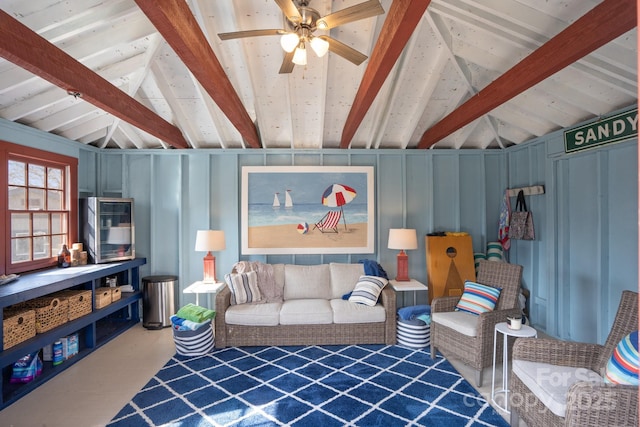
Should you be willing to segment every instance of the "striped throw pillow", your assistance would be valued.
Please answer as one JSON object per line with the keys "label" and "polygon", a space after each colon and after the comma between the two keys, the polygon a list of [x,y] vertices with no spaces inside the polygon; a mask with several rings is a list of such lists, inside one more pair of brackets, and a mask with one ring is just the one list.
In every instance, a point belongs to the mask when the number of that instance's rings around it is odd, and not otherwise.
{"label": "striped throw pillow", "polygon": [[369,306],[376,306],[379,296],[383,288],[387,285],[388,280],[382,277],[363,275],[359,279],[348,300],[348,301]]}
{"label": "striped throw pillow", "polygon": [[254,271],[250,271],[246,273],[231,273],[225,274],[225,281],[229,287],[231,294],[231,305],[241,304],[254,302],[258,302],[262,300],[262,296],[257,285],[257,273]]}
{"label": "striped throw pillow", "polygon": [[634,331],[624,337],[616,347],[610,359],[607,364],[605,372],[605,383],[618,384],[638,386],[639,363],[638,342],[638,331]]}
{"label": "striped throw pillow", "polygon": [[463,311],[478,315],[485,312],[493,311],[500,295],[501,289],[469,281],[466,281],[464,287],[464,292],[456,306],[455,311]]}

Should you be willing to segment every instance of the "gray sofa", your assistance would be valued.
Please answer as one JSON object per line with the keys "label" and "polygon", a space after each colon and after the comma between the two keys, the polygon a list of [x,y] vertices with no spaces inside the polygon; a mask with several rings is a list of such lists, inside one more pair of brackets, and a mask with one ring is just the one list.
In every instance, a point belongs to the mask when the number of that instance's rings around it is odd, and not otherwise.
{"label": "gray sofa", "polygon": [[391,286],[384,287],[377,304],[372,307],[351,302],[341,297],[351,291],[361,276],[365,274],[363,264],[332,263],[307,266],[287,264],[273,264],[273,276],[275,280],[276,292],[271,291],[269,299],[256,303],[231,304],[231,293],[227,285],[216,295],[215,346],[219,348],[230,346],[369,344],[396,344],[396,296]]}

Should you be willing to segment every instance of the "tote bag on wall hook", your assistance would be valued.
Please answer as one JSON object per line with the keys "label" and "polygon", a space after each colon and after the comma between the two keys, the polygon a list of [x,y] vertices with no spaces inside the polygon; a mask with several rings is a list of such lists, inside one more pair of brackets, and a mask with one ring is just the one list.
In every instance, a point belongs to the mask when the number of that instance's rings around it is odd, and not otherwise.
{"label": "tote bag on wall hook", "polygon": [[530,240],[535,240],[535,235],[532,214],[527,209],[523,191],[522,190],[518,192],[516,205],[514,210],[511,213],[509,228],[509,239]]}

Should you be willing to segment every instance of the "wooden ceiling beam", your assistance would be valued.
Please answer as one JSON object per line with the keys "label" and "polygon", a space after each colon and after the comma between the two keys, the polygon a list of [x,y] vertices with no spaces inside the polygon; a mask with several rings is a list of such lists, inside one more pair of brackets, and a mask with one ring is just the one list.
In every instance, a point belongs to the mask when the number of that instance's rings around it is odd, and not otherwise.
{"label": "wooden ceiling beam", "polygon": [[609,42],[629,31],[637,26],[637,11],[636,0],[605,0],[491,83],[425,132],[417,147],[425,150],[444,138],[530,88]]}
{"label": "wooden ceiling beam", "polygon": [[179,129],[166,121],[145,106],[117,88],[99,75],[0,9],[0,56],[67,91],[71,90],[81,94],[82,99],[146,132],[163,140],[177,148],[188,148],[188,145]]}
{"label": "wooden ceiling beam", "polygon": [[174,1],[136,0],[137,4],[203,87],[240,133],[250,147],[261,148],[260,140],[256,127],[242,103],[225,72],[208,42],[186,1]]}
{"label": "wooden ceiling beam", "polygon": [[394,0],[392,3],[369,61],[359,88],[344,126],[340,144],[340,148],[348,148],[357,130],[390,72],[421,19],[431,0]]}

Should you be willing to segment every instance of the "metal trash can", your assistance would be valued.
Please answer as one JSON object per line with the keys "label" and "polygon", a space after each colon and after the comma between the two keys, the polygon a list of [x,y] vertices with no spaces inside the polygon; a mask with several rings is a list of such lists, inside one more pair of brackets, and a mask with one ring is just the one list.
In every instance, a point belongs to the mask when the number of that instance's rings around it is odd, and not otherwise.
{"label": "metal trash can", "polygon": [[142,278],[143,290],[143,326],[148,329],[160,329],[171,326],[171,322],[170,318],[175,312],[175,299],[174,292],[178,281],[178,277],[169,275],[160,275],[156,276],[149,276]]}

